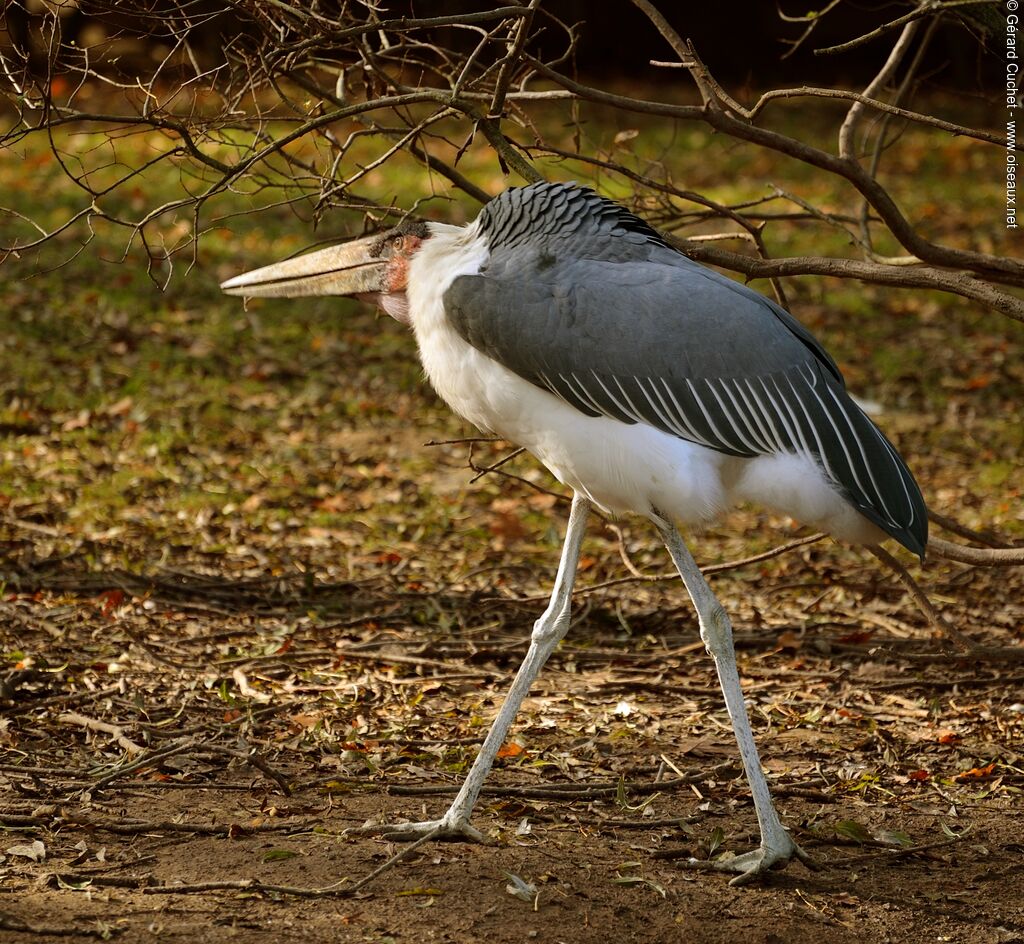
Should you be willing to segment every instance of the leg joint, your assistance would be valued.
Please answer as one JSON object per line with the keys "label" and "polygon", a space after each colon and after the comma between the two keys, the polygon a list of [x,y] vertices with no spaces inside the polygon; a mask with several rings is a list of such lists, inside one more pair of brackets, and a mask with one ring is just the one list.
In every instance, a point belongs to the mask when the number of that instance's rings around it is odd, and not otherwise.
{"label": "leg joint", "polygon": [[700,616],[701,637],[710,651],[714,652],[723,650],[732,647],[732,627],[727,613],[716,598]]}
{"label": "leg joint", "polygon": [[567,606],[559,615],[549,611],[535,621],[531,637],[532,642],[538,645],[542,645],[552,642],[556,642],[564,636],[568,629],[570,614]]}

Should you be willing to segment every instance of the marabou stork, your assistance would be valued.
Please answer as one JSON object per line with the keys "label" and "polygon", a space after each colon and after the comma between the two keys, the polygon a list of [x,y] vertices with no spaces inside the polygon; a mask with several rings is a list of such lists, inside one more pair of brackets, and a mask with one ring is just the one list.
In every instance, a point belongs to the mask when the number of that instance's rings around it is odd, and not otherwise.
{"label": "marabou stork", "polygon": [[551,603],[534,625],[527,655],[456,799],[440,820],[376,829],[393,838],[483,838],[469,821],[482,784],[530,685],[569,627],[571,595],[589,508],[643,515],[658,529],[696,608],[702,638],[715,664],[753,798],[761,834],[760,848],[708,866],[738,873],[732,884],[741,884],[796,857],[811,864],[777,816],[757,752],[740,687],[729,619],[680,536],[676,523],[702,525],[736,502],[751,500],[850,541],[872,546],[889,536],[922,557],[927,539],[927,513],[918,485],[892,445],[849,395],[836,363],[804,327],[769,298],[683,256],[645,222],[589,189],[562,183],[538,183],[497,195],[467,227],[417,222],[240,275],[222,284],[224,292],[244,296],[351,295],[374,302],[413,331],[427,376],[446,404],[470,423],[530,450],[574,495]]}

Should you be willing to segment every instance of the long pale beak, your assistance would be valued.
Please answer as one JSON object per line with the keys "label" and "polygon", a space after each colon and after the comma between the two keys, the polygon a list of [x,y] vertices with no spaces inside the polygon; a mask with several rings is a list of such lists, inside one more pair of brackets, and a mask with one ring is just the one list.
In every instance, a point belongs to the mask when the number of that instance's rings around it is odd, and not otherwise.
{"label": "long pale beak", "polygon": [[387,261],[370,255],[371,246],[380,242],[379,236],[370,236],[263,267],[234,277],[222,283],[221,288],[226,294],[250,297],[288,297],[375,294],[386,290],[384,283]]}

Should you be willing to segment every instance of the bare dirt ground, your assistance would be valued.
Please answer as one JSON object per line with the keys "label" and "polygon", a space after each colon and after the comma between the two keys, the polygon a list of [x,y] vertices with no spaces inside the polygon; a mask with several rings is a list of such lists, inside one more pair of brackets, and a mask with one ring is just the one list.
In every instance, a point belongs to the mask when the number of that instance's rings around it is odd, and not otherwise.
{"label": "bare dirt ground", "polygon": [[[760,628],[738,619],[737,643],[756,730],[784,819],[823,868],[814,874],[795,864],[757,887],[733,889],[724,875],[696,873],[663,856],[738,852],[757,840],[756,824],[713,676],[677,587],[660,585],[630,592],[630,607],[588,606],[534,692],[475,816],[493,845],[437,844],[420,850],[349,898],[341,891],[383,863],[397,848],[381,840],[342,837],[343,829],[371,820],[417,817],[442,811],[520,655],[533,604],[505,601],[492,590],[431,590],[392,573],[359,582],[304,588],[291,578],[218,580],[169,572],[144,592],[124,574],[120,591],[86,592],[72,562],[55,562],[46,582],[80,585],[78,590],[14,595],[6,605],[22,643],[47,652],[47,664],[8,678],[3,727],[10,750],[2,762],[0,937],[9,944],[94,938],[140,941],[757,941],[1024,941],[1021,669],[945,654],[938,639],[879,637],[853,626]],[[853,576],[836,595],[859,594],[866,625],[884,622],[899,594]],[[303,618],[300,607],[347,610],[345,621]],[[757,567],[748,567],[746,612],[762,587]],[[1011,613],[998,580],[985,593]],[[822,558],[813,544],[794,553],[808,564]]]}

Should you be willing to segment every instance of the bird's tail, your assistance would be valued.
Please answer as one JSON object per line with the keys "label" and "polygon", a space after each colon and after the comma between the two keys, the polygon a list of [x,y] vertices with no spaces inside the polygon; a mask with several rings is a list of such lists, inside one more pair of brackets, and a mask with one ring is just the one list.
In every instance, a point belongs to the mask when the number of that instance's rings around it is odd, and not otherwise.
{"label": "bird's tail", "polygon": [[928,517],[926,504],[915,478],[891,442],[844,390],[832,384],[825,384],[827,394],[821,399],[832,426],[836,428],[839,456],[826,469],[856,509],[866,518],[924,560],[928,536]]}

